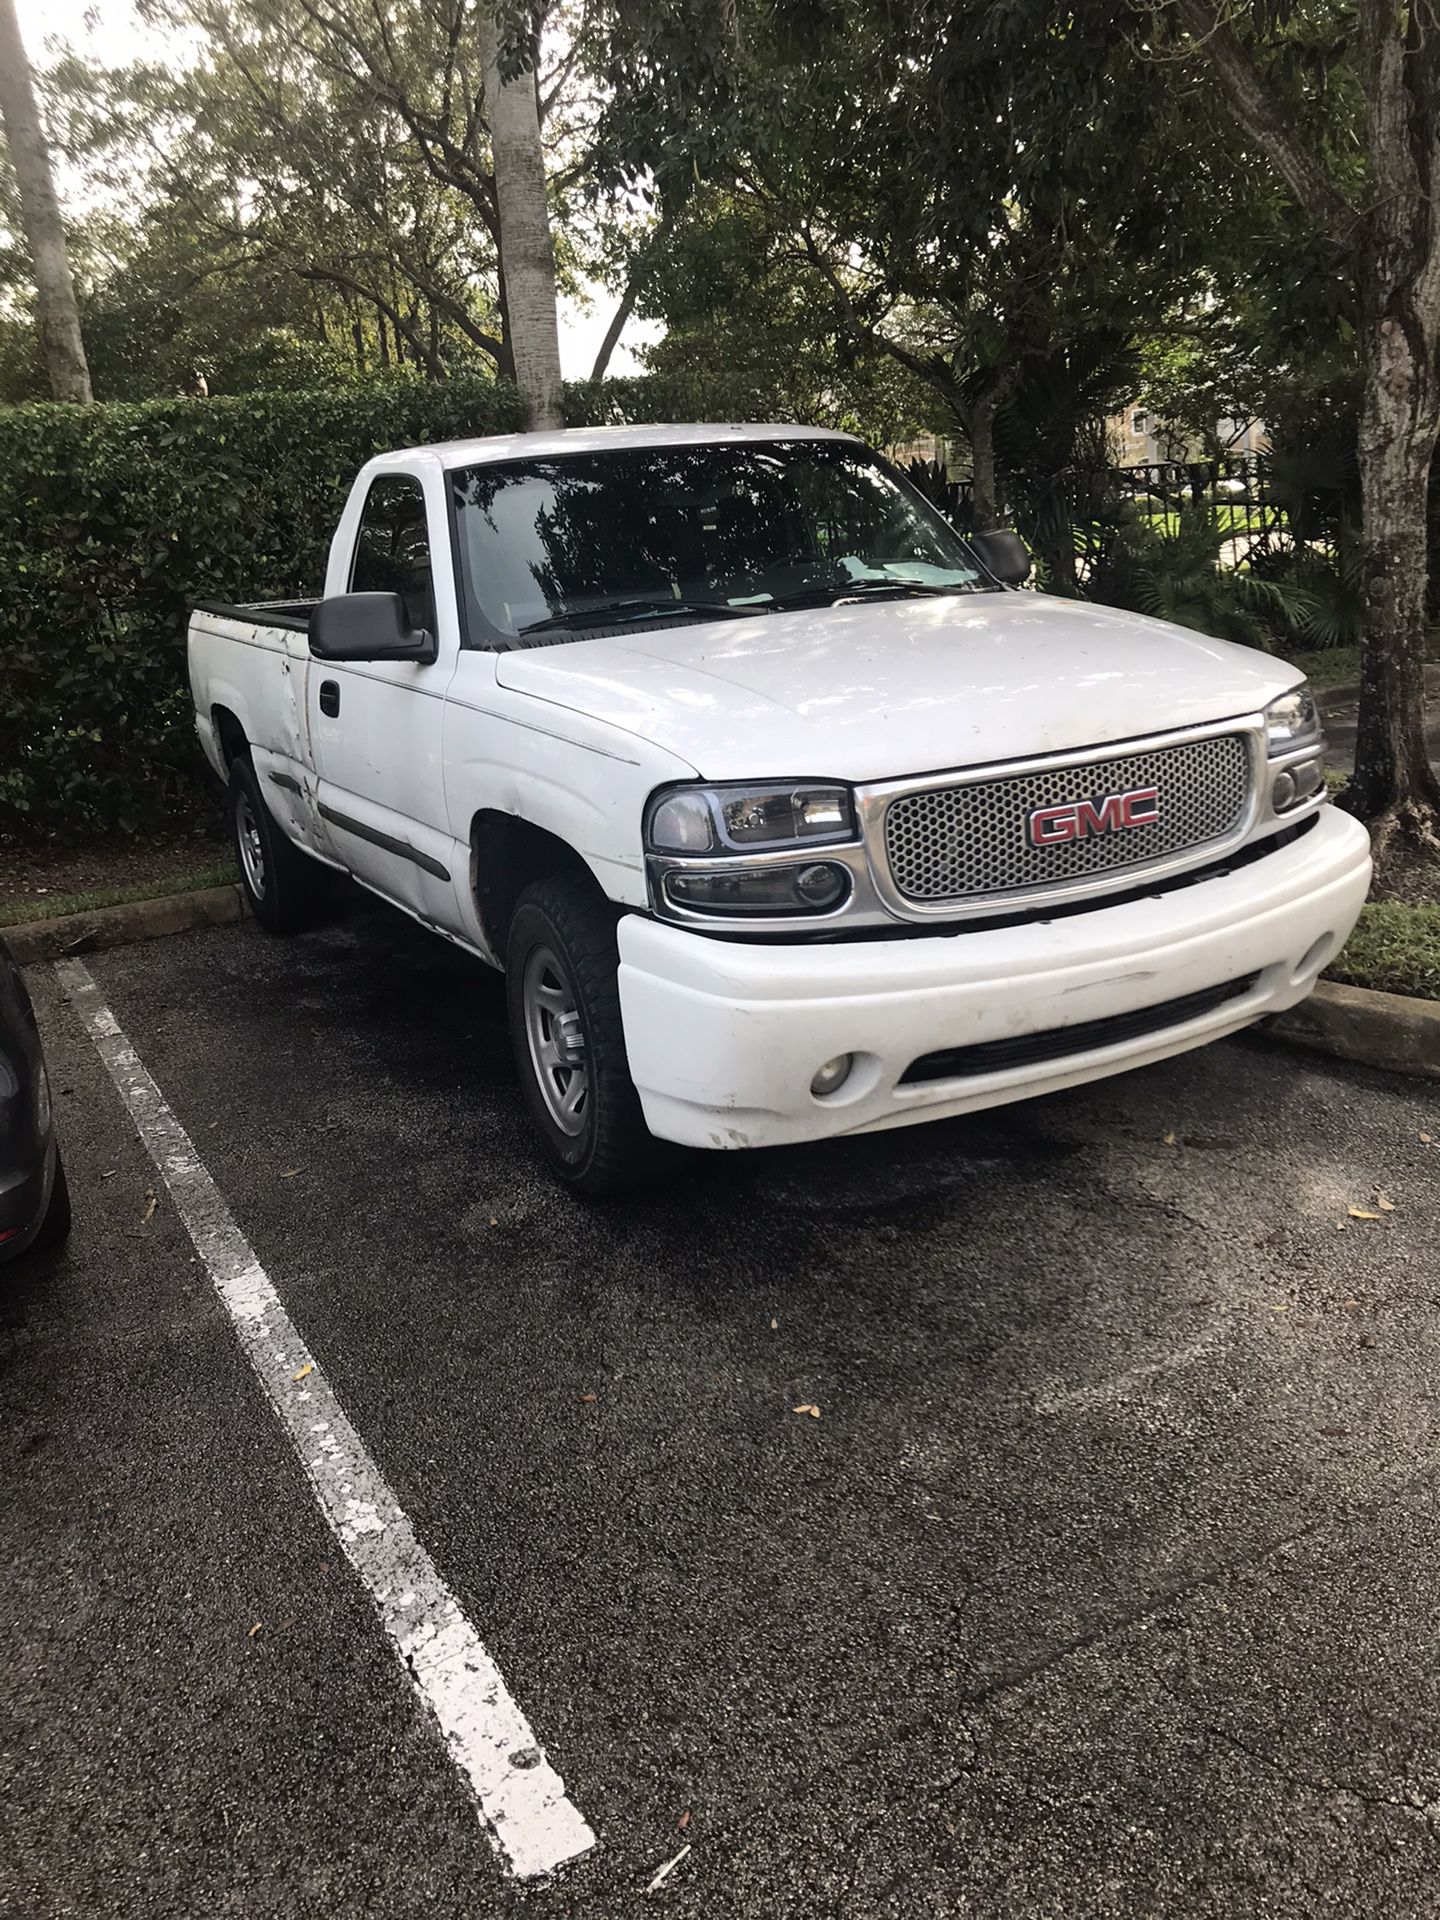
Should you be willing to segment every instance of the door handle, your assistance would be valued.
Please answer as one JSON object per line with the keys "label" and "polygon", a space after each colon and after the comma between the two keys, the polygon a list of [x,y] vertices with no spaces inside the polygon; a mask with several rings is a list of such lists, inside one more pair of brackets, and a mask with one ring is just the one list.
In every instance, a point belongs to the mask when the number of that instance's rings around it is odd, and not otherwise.
{"label": "door handle", "polygon": [[340,703],[340,691],[338,682],[326,679],[320,683],[319,694],[319,706],[322,713],[329,717],[338,717]]}

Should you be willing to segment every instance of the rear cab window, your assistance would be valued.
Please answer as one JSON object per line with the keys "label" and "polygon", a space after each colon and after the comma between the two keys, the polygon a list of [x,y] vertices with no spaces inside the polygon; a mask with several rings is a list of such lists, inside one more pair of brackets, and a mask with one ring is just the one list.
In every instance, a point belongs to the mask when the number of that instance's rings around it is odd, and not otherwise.
{"label": "rear cab window", "polygon": [[400,594],[410,626],[436,633],[436,613],[430,544],[424,493],[420,481],[410,476],[389,475],[376,478],[368,488],[357,533],[348,591],[353,592],[390,592]]}

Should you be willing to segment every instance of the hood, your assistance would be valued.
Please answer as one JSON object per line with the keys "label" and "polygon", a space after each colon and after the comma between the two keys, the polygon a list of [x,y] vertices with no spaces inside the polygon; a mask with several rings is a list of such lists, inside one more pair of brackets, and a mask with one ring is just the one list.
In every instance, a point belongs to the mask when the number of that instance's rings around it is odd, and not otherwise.
{"label": "hood", "polygon": [[707,779],[805,776],[867,782],[1092,746],[1250,713],[1297,683],[1297,670],[1269,656],[1146,617],[1030,592],[995,592],[770,614],[506,652],[496,656],[499,683],[556,705],[587,713],[676,754]]}

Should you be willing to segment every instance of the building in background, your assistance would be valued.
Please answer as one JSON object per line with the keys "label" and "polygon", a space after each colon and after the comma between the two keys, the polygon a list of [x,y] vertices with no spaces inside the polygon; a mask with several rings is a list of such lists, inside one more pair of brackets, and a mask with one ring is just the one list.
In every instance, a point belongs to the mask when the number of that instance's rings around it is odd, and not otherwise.
{"label": "building in background", "polygon": [[[1116,453],[1116,464],[1125,467],[1187,461],[1209,457],[1209,450],[1194,437],[1170,429],[1143,405],[1134,404],[1106,420],[1107,435]],[[1256,420],[1238,422],[1224,418],[1216,423],[1215,436],[1221,452],[1236,457],[1259,454],[1269,449],[1269,435],[1263,422]]]}

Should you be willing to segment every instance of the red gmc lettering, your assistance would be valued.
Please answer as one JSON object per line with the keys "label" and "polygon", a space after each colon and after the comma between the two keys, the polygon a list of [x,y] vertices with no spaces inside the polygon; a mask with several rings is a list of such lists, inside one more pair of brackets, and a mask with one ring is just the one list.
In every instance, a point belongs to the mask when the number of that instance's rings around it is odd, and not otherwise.
{"label": "red gmc lettering", "polygon": [[1105,797],[1097,801],[1089,799],[1035,809],[1028,815],[1027,830],[1032,845],[1043,847],[1098,834],[1156,824],[1159,818],[1158,789],[1153,787]]}

